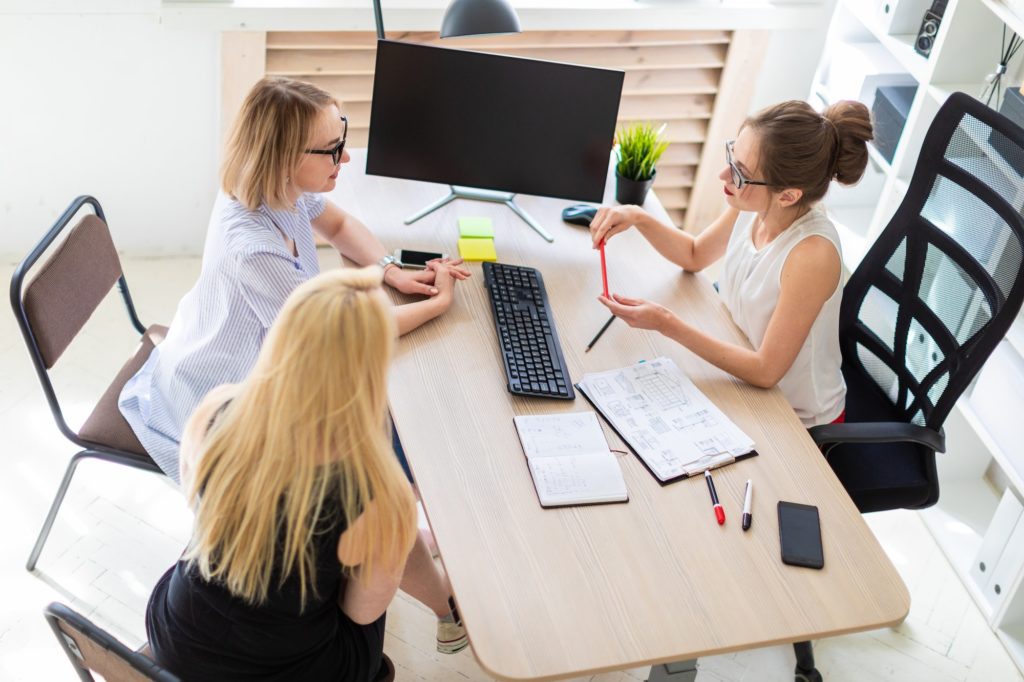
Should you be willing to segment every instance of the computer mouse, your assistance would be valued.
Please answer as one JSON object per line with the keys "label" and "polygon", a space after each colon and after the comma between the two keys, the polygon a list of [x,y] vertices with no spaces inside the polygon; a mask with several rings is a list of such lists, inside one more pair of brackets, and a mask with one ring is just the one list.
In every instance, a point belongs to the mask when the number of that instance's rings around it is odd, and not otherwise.
{"label": "computer mouse", "polygon": [[598,207],[585,204],[577,204],[565,208],[562,212],[562,219],[566,222],[583,226],[588,227],[596,214]]}

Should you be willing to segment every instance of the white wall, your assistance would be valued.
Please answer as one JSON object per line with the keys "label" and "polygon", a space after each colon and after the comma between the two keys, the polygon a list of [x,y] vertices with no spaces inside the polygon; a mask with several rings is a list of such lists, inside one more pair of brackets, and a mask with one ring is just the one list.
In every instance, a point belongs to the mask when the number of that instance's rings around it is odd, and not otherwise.
{"label": "white wall", "polygon": [[751,112],[781,101],[792,99],[807,99],[824,46],[828,17],[823,15],[823,23],[818,30],[798,29],[778,29],[773,31],[767,48],[762,70],[751,101]]}
{"label": "white wall", "polygon": [[[159,0],[0,0],[0,259],[20,259],[73,198],[83,193],[96,195],[104,207],[117,247],[128,254],[152,256],[199,253],[216,189],[219,152],[220,63],[219,36],[222,30],[277,27],[316,28],[370,29],[369,0],[349,20],[346,10],[280,11],[240,16],[230,9],[161,11]],[[788,9],[788,27],[774,30],[753,99],[753,109],[784,99],[806,97],[820,53],[828,16],[819,3]],[[543,13],[523,16],[534,27],[553,28],[549,24],[606,19],[603,12],[566,19],[555,10]],[[437,16],[422,17],[396,8],[387,16],[397,25],[439,25]],[[683,27],[710,20],[710,12],[682,14],[668,22]],[[755,19],[747,12],[723,20],[738,25]]]}
{"label": "white wall", "polygon": [[0,257],[21,257],[77,194],[93,194],[104,207],[116,245],[125,252],[150,255],[197,253],[200,249],[215,191],[219,135],[219,32],[161,25],[157,2],[137,0],[127,9],[75,13],[46,2],[33,3],[38,10],[5,11],[0,3],[0,236]]}

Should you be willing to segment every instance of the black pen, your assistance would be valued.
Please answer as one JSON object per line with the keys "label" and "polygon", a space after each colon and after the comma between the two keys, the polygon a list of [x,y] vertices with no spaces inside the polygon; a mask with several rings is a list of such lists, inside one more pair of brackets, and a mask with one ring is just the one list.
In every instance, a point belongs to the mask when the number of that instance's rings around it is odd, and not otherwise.
{"label": "black pen", "polygon": [[595,336],[586,347],[585,352],[589,352],[592,347],[600,338],[608,328],[612,322],[616,319],[616,315],[612,315],[608,320],[601,328]]}
{"label": "black pen", "polygon": [[746,484],[741,526],[743,531],[749,530],[752,522],[752,511],[751,507],[752,497],[752,481],[748,479]]}
{"label": "black pen", "polygon": [[714,484],[709,470],[705,470],[705,476],[706,480],[713,504],[716,519],[719,525],[724,525],[725,521],[725,515],[723,506],[720,504]]}

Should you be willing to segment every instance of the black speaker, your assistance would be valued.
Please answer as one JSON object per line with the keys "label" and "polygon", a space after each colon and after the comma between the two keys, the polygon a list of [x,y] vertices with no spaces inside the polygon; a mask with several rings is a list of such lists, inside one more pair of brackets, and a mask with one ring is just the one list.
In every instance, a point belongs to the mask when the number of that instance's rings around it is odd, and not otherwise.
{"label": "black speaker", "polygon": [[947,4],[947,0],[934,0],[930,9],[926,11],[916,38],[914,47],[916,52],[927,58],[931,51]]}

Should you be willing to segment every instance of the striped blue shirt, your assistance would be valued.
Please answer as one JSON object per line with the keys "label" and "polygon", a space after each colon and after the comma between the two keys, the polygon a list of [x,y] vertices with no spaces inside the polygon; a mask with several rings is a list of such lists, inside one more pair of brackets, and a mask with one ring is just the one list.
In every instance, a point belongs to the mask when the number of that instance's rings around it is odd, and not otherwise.
{"label": "striped blue shirt", "polygon": [[[179,482],[179,445],[186,421],[208,391],[220,384],[241,382],[252,368],[269,328],[286,299],[297,286],[320,273],[311,222],[323,212],[326,203],[321,195],[303,194],[298,201],[295,210],[272,210],[264,205],[253,211],[223,195],[219,196],[211,216],[200,275],[194,287],[181,299],[165,340],[155,348],[147,362],[125,386],[120,395],[118,407],[149,454],[169,477]],[[294,241],[297,257],[287,248],[282,233]]]}

